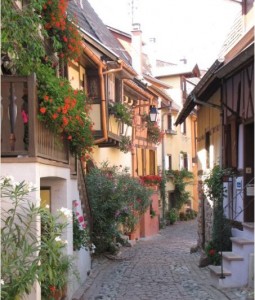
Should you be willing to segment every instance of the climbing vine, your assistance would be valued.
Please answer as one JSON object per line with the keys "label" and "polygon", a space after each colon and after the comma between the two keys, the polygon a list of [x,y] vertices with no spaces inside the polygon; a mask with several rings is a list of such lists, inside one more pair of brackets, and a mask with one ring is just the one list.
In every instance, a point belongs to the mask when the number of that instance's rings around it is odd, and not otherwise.
{"label": "climbing vine", "polygon": [[176,209],[180,210],[181,209],[183,205],[189,203],[190,198],[191,196],[190,192],[186,191],[186,186],[191,184],[193,182],[188,180],[193,178],[193,173],[185,169],[181,169],[183,170],[170,170],[166,172],[167,174],[167,180],[173,180],[173,183],[175,187]]}

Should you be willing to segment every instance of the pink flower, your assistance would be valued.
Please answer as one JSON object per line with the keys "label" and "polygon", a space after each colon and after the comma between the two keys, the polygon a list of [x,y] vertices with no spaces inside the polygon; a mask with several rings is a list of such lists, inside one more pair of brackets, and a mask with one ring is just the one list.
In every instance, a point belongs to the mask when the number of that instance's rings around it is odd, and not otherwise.
{"label": "pink flower", "polygon": [[84,222],[84,220],[83,216],[80,216],[78,219],[78,220],[80,223]]}

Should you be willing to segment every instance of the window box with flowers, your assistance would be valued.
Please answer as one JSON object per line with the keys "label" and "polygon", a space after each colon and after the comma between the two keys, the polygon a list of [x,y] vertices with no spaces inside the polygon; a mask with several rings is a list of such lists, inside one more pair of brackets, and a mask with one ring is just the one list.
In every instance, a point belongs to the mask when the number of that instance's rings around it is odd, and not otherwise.
{"label": "window box with flowers", "polygon": [[109,114],[112,114],[118,121],[122,122],[127,125],[130,126],[132,125],[132,112],[130,107],[120,102],[116,102],[112,103],[113,102],[109,103]]}
{"label": "window box with flowers", "polygon": [[87,152],[91,152],[93,143],[92,126],[92,122],[88,114],[90,107],[86,97],[82,91],[74,90],[67,79],[56,77],[53,70],[49,67],[43,64],[38,71],[37,75],[39,84],[38,89],[38,96],[40,104],[38,118],[54,133],[62,136],[62,138],[68,140],[71,153],[74,153],[81,157]]}
{"label": "window box with flowers", "polygon": [[147,141],[156,144],[160,144],[162,141],[164,134],[164,132],[162,131],[157,123],[158,122],[152,122],[147,114],[142,116],[142,120],[145,124],[146,122],[147,134]]}
{"label": "window box with flowers", "polygon": [[140,176],[140,179],[143,184],[147,186],[159,186],[162,180],[162,177],[158,175],[146,175],[144,176]]}
{"label": "window box with flowers", "polygon": [[121,141],[119,143],[119,147],[120,151],[125,152],[123,153],[127,153],[131,151],[132,149],[132,141],[130,136],[123,136],[125,135],[121,136]]}

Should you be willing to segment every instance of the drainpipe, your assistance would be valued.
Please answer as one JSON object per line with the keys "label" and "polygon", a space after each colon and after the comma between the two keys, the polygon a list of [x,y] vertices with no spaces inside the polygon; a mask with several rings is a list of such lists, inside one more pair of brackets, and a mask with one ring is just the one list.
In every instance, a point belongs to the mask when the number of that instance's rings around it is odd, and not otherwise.
{"label": "drainpipe", "polygon": [[121,66],[119,68],[113,69],[108,70],[103,72],[103,75],[107,75],[106,74],[118,72],[123,70],[123,63],[120,59],[118,62],[118,64]]}
{"label": "drainpipe", "polygon": [[105,89],[104,83],[104,79],[103,70],[102,66],[99,66],[100,87],[101,97],[101,113],[102,127],[103,137],[99,139],[95,140],[95,144],[99,144],[100,143],[108,140],[107,124],[106,109]]}
{"label": "drainpipe", "polygon": [[[162,176],[164,183],[164,187],[162,193],[162,215],[163,223],[165,220],[165,206],[166,196],[165,177],[165,143],[165,138],[163,135],[162,142]],[[166,112],[162,114],[161,123],[161,130],[163,130],[164,126],[164,117],[170,113],[168,112]]]}

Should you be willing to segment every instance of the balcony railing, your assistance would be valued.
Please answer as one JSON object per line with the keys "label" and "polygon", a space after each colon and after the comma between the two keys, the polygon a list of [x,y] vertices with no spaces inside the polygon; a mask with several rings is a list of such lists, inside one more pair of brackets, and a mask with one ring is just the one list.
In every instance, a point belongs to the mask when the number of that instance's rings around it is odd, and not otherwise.
{"label": "balcony railing", "polygon": [[1,156],[4,157],[20,157],[24,156],[29,157],[39,157],[63,163],[70,164],[71,169],[75,169],[73,165],[74,161],[73,157],[69,154],[67,142],[50,132],[43,123],[39,121],[37,117],[38,111],[38,106],[36,80],[35,75],[32,75],[27,77],[15,76],[2,76],[1,87]]}

